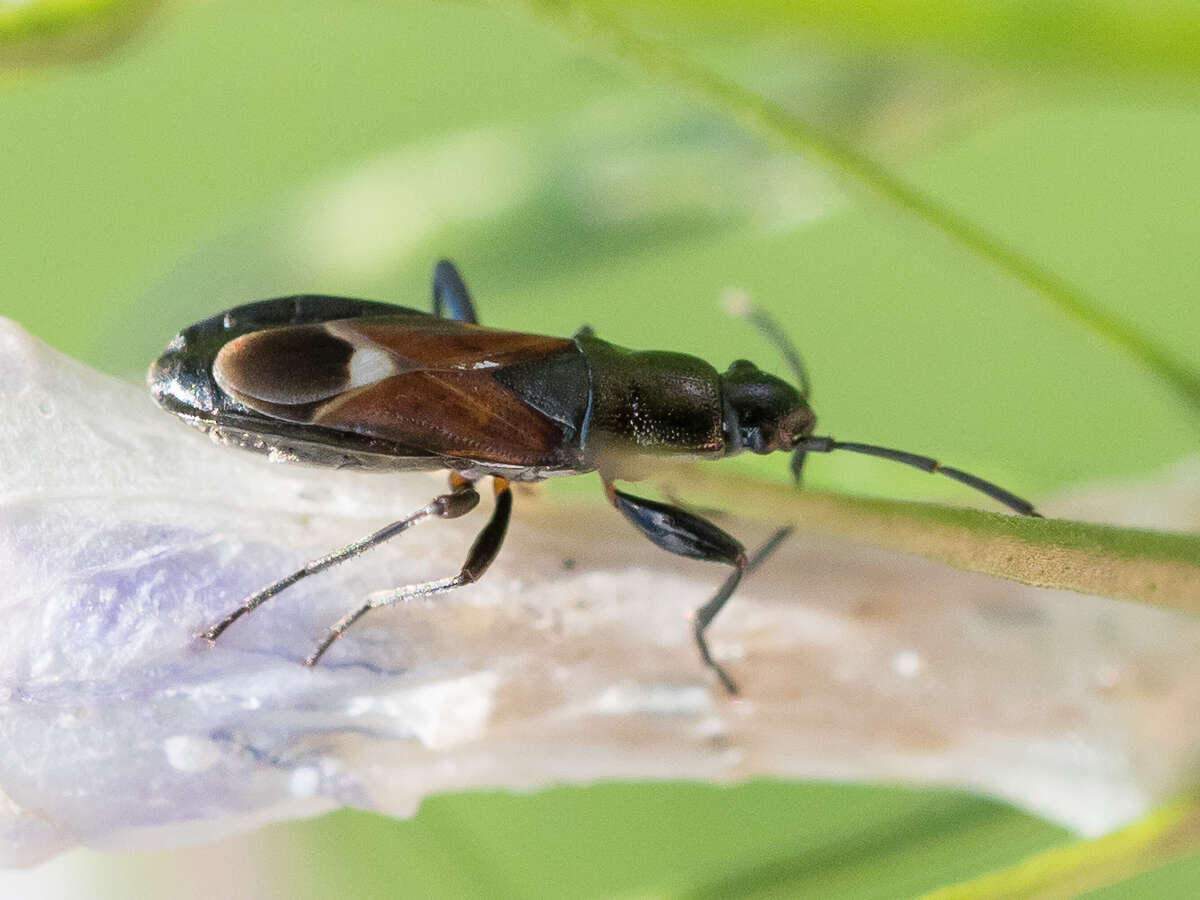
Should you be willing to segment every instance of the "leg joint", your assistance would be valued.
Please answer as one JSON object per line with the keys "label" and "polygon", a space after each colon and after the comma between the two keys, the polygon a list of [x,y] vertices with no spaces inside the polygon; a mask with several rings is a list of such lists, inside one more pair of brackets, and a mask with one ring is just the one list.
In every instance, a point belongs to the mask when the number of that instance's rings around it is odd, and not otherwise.
{"label": "leg joint", "polygon": [[480,500],[479,493],[470,487],[439,496],[432,503],[434,514],[440,518],[449,519],[460,517],[472,511],[478,504]]}

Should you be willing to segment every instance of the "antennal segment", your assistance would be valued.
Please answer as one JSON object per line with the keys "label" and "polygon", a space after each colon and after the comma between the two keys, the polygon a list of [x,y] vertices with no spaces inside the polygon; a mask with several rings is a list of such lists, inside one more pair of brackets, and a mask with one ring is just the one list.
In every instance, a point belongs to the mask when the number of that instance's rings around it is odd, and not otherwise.
{"label": "antennal segment", "polygon": [[801,396],[806,401],[811,394],[811,383],[802,359],[795,346],[775,319],[766,311],[755,305],[747,292],[740,289],[730,289],[723,294],[721,303],[729,315],[749,320],[779,351],[797,379]]}
{"label": "antennal segment", "polygon": [[1020,514],[1033,517],[1042,517],[1029,502],[994,484],[979,477],[955,468],[944,466],[932,458],[880,446],[848,442],[839,442],[830,437],[811,436],[800,440],[795,446],[795,455],[792,468],[796,469],[796,459],[802,460],[805,452],[820,452],[825,453],[842,450],[888,459],[921,469],[927,472],[941,474],[967,485],[994,499]]}

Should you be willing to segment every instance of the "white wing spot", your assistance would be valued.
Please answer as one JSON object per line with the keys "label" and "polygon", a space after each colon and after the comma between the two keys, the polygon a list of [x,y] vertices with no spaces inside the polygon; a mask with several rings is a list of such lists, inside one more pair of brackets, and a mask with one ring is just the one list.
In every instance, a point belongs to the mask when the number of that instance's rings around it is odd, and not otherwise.
{"label": "white wing spot", "polygon": [[396,369],[393,358],[387,351],[371,346],[360,346],[355,349],[349,362],[347,390],[367,386],[378,382],[396,373]]}

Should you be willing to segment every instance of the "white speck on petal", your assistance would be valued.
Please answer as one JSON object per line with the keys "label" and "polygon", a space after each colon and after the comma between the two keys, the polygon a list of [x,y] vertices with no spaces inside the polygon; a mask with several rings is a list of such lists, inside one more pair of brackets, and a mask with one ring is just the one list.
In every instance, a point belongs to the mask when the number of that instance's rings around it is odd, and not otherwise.
{"label": "white speck on petal", "polygon": [[207,771],[221,759],[222,754],[221,747],[210,739],[189,735],[176,735],[167,738],[162,744],[169,765],[174,769],[181,772],[196,773]]}
{"label": "white speck on petal", "polygon": [[903,678],[908,679],[915,677],[922,670],[924,663],[920,654],[914,650],[906,649],[895,654],[892,659],[892,669],[894,673]]}

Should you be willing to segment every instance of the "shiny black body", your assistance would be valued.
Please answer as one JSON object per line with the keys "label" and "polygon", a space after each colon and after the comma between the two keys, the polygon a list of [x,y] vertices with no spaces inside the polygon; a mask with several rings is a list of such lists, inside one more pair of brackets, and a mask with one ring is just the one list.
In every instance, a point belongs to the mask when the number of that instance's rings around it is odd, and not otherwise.
{"label": "shiny black body", "polygon": [[[399,354],[415,339],[427,340],[436,329],[452,340],[472,335],[480,340],[471,365],[493,362],[488,353],[510,333],[457,322],[413,309],[375,302],[308,294],[251,303],[207,319],[181,332],[152,367],[148,379],[156,400],[165,408],[232,445],[271,454],[285,460],[324,466],[401,470],[451,469],[472,477],[495,475],[522,482],[601,469],[612,478],[624,475],[623,459],[631,455],[715,458],[743,449],[730,438],[720,373],[705,361],[685,354],[625,349],[601,340],[585,329],[570,340],[546,338],[502,356],[505,362],[465,371],[456,364],[445,368],[459,378],[456,387],[502,387],[504,396],[487,396],[492,421],[468,429],[459,446],[432,446],[428,434],[450,425],[438,410],[416,423],[405,438],[363,416],[331,427],[319,414],[319,404],[293,404],[282,414],[278,404],[254,406],[218,386],[213,364],[224,347],[243,335],[335,323],[343,332],[387,329]],[[271,376],[281,380],[302,378],[325,345],[340,341],[348,359],[355,349],[340,338],[303,332]],[[499,453],[495,422],[521,405],[545,425],[544,433],[513,447],[511,440]],[[422,359],[420,375],[436,370],[437,363]]]}
{"label": "shiny black body", "polygon": [[[650,540],[673,554],[730,565],[733,571],[715,595],[695,612],[692,631],[702,659],[732,694],[736,685],[709,653],[704,633],[753,562],[736,538],[686,509],[619,491],[613,481],[637,479],[656,458],[714,459],[743,452],[790,452],[797,478],[806,453],[841,449],[881,456],[960,480],[1024,514],[1036,515],[1031,505],[989,482],[915,454],[812,436],[815,418],[809,406],[807,376],[789,344],[782,346],[800,380],[801,390],[739,359],[721,374],[705,361],[685,354],[628,350],[603,341],[585,328],[569,340],[479,327],[468,290],[453,265],[444,260],[434,268],[432,313],[376,302],[311,294],[245,304],[191,326],[176,336],[147,374],[152,393],[161,406],[230,445],[270,454],[274,459],[332,467],[383,470],[450,470],[450,490],[414,513],[267,586],[201,635],[212,642],[235,621],[293,583],[360,553],[429,518],[454,518],[470,512],[480,501],[475,482],[490,475],[497,495],[493,511],[456,576],[373,594],[331,628],[306,662],[313,666],[347,628],[374,607],[451,590],[477,580],[498,555],[513,506],[509,483],[598,471],[609,502]],[[774,549],[782,530],[759,555]]]}
{"label": "shiny black body", "polygon": [[298,295],[248,304],[208,318],[180,332],[152,365],[146,377],[153,396],[162,407],[230,445],[274,455],[283,460],[341,468],[412,469],[438,468],[422,462],[407,467],[405,460],[426,460],[429,455],[417,449],[352,433],[331,434],[308,425],[267,418],[241,404],[220,389],[213,376],[212,365],[220,349],[236,337],[268,328],[349,319],[374,314],[394,314],[399,308],[391,304],[318,295]]}

